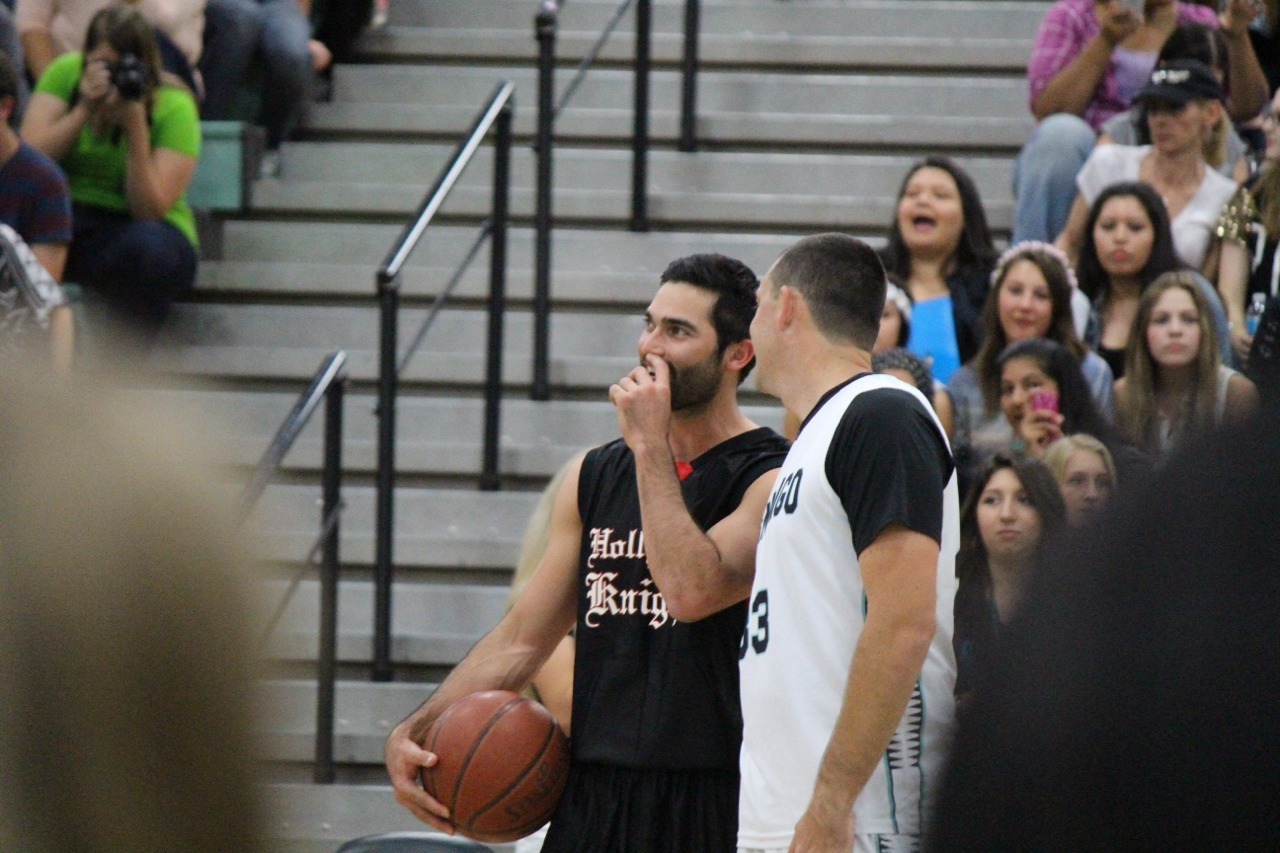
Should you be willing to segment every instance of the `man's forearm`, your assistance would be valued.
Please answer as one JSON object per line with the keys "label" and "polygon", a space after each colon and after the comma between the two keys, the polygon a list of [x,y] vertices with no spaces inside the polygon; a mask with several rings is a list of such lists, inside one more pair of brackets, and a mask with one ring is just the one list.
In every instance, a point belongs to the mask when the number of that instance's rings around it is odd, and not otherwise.
{"label": "man's forearm", "polygon": [[934,633],[932,621],[891,621],[878,618],[873,610],[868,616],[856,648],[840,714],[820,767],[813,797],[814,805],[830,810],[848,811],[881,761],[902,718],[918,679]]}
{"label": "man's forearm", "polygon": [[639,448],[635,454],[646,559],[651,574],[673,616],[681,621],[693,621],[723,608],[722,597],[721,556],[716,546],[694,521],[685,503],[671,452],[664,442]]}

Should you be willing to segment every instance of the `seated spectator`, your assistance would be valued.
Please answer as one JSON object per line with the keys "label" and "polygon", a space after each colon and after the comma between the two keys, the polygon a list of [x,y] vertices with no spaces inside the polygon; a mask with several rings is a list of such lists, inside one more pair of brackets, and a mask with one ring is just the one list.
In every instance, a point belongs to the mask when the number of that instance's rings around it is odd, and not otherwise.
{"label": "seated spectator", "polygon": [[1013,437],[1010,424],[1001,412],[1001,374],[997,361],[1009,344],[1043,337],[1062,345],[1078,360],[1096,410],[1106,419],[1114,418],[1113,376],[1107,364],[1080,341],[1072,319],[1071,298],[1075,288],[1074,276],[1062,252],[1047,243],[1022,243],[1008,249],[998,261],[983,315],[983,326],[988,332],[976,357],[954,374],[948,386],[956,408],[956,429],[952,447],[957,466],[966,482],[996,450],[1007,448]]}
{"label": "seated spectator", "polygon": [[953,641],[957,663],[956,696],[962,700],[974,690],[982,669],[990,659],[1001,628],[1014,614],[1028,580],[1039,564],[1042,549],[1065,525],[1066,509],[1053,476],[1041,462],[1024,455],[997,454],[985,468],[965,502],[960,517],[961,546],[956,559],[957,591],[954,604],[954,626]]}
{"label": "seated spectator", "polygon": [[932,405],[945,432],[950,437],[954,429],[954,412],[950,396],[945,387],[936,381],[924,360],[908,350],[899,347],[873,352],[872,365],[875,372],[891,375],[917,388]]}
{"label": "seated spectator", "polygon": [[1033,338],[1010,344],[996,361],[1000,371],[1001,409],[1009,423],[1013,437],[1009,448],[1016,452],[1025,452],[1039,458],[1052,443],[1064,436],[1083,432],[1093,435],[1110,444],[1113,440],[1111,428],[1097,411],[1076,359],[1066,347],[1046,338]]}
{"label": "seated spectator", "polygon": [[[1210,68],[1221,84],[1229,78],[1229,59],[1226,39],[1221,30],[1215,30],[1196,24],[1180,25],[1168,39],[1159,54],[1158,65],[1181,59],[1190,59],[1200,61]],[[1096,144],[1150,145],[1151,139],[1145,114],[1140,104],[1111,118],[1102,127]],[[1214,159],[1221,155],[1221,162],[1214,164],[1218,172],[1242,185],[1250,176],[1249,147],[1224,115],[1224,150],[1211,152]]]}
{"label": "seated spectator", "polygon": [[972,178],[948,158],[927,158],[911,167],[898,193],[895,216],[882,256],[887,272],[900,278],[914,303],[908,348],[925,358],[937,380],[946,383],[953,372],[977,353],[982,335],[979,312],[985,300],[995,253],[981,200]]}
{"label": "seated spectator", "polygon": [[924,847],[927,852],[996,851],[1280,850],[1280,716],[1274,712],[1280,698],[1280,572],[1276,571],[1275,522],[1280,516],[1280,465],[1273,412],[1228,435],[1200,442],[1182,452],[1142,494],[1129,490],[1101,528],[1047,554],[1012,622],[1002,631],[996,660],[959,722]]}
{"label": "seated spectator", "polygon": [[[17,22],[31,78],[38,81],[56,57],[78,50],[84,42],[89,23],[97,13],[112,4],[113,0],[18,0],[16,10]],[[192,71],[201,55],[205,0],[120,0],[135,7],[150,24],[155,27],[164,67],[181,78],[190,89],[197,90]]]}
{"label": "seated spectator", "polygon": [[1211,280],[1216,278],[1216,252],[1211,253],[1215,226],[1224,207],[1236,191],[1236,184],[1210,167],[1221,160],[1228,125],[1223,116],[1220,87],[1212,72],[1202,63],[1190,59],[1168,63],[1152,73],[1150,83],[1138,95],[1153,140],[1150,146],[1107,145],[1096,148],[1076,179],[1080,190],[1058,243],[1072,257],[1078,252],[1091,205],[1103,190],[1114,183],[1138,181],[1149,184],[1164,201],[1170,217],[1175,249],[1184,265],[1204,273]]}
{"label": "seated spectator", "polygon": [[1099,521],[1118,483],[1116,467],[1110,452],[1102,442],[1084,432],[1062,438],[1049,446],[1042,460],[1057,480],[1066,509],[1068,525],[1074,528],[1092,525]]}
{"label": "seated spectator", "polygon": [[1177,25],[1191,23],[1224,28],[1230,56],[1231,117],[1244,121],[1257,113],[1266,97],[1265,83],[1245,31],[1252,19],[1251,0],[1230,0],[1220,19],[1213,10],[1175,0],[1148,0],[1141,17],[1118,0],[1058,0],[1044,16],[1028,66],[1031,111],[1039,123],[1017,159],[1014,173],[1014,242],[1055,239],[1065,226],[1076,193],[1075,178],[1094,146],[1097,133],[1109,118],[1129,108],[1136,93],[1143,87],[1155,64],[1158,51]]}
{"label": "seated spectator", "polygon": [[[872,348],[872,354],[896,348],[905,347],[909,339],[912,310],[912,302],[910,297],[897,281],[889,280],[886,284],[886,302],[882,314],[877,339]],[[890,274],[889,279],[897,278]]]}
{"label": "seated spectator", "polygon": [[1136,447],[1156,456],[1164,456],[1190,439],[1226,423],[1240,423],[1252,415],[1258,406],[1258,391],[1247,378],[1222,364],[1205,296],[1189,273],[1169,273],[1154,282],[1142,296],[1126,353],[1126,373],[1116,384],[1118,424],[1123,436]]}
{"label": "seated spectator", "polygon": [[[23,125],[23,139],[59,162],[69,177],[74,207],[74,228],[67,268],[68,277],[97,292],[109,306],[134,324],[143,344],[148,344],[168,313],[173,298],[193,285],[197,262],[195,221],[183,195],[194,173],[200,147],[200,128],[194,97],[180,82],[160,70],[158,49],[150,25],[130,6],[111,6],[95,15],[90,25],[83,51],[56,58],[38,84]],[[126,55],[138,59],[137,75],[125,81],[118,72]]]}
{"label": "seated spectator", "polygon": [[1280,256],[1276,253],[1280,240],[1280,103],[1279,91],[1263,119],[1266,142],[1263,167],[1250,185],[1240,191],[1224,210],[1216,232],[1222,243],[1222,257],[1218,282],[1229,321],[1229,337],[1233,351],[1242,363],[1246,362],[1253,338],[1245,320],[1246,307],[1260,296],[1265,302],[1280,294]]}
{"label": "seated spectator", "polygon": [[[1123,376],[1125,368],[1124,354],[1141,293],[1159,275],[1182,268],[1175,251],[1167,211],[1161,198],[1147,184],[1123,182],[1111,186],[1101,192],[1090,209],[1085,223],[1077,268],[1081,290],[1093,301],[1094,312],[1085,337],[1087,343],[1105,360],[1117,379]],[[1203,291],[1211,295],[1210,308],[1221,337],[1226,335],[1226,315],[1210,284],[1197,274],[1196,279]],[[1223,339],[1224,358],[1230,356]]]}
{"label": "seated spectator", "polygon": [[[25,60],[15,18],[10,6],[0,4],[0,53],[4,54],[16,69],[25,69]],[[19,74],[18,106],[17,115],[20,117],[29,96],[29,89],[24,74]]]}
{"label": "seated spectator", "polygon": [[266,130],[266,151],[261,167],[261,177],[274,177],[280,174],[280,148],[300,121],[312,96],[315,73],[328,67],[332,58],[327,46],[311,37],[310,10],[311,0],[207,0],[204,62],[201,66],[206,89],[203,114],[208,119],[230,119],[235,117],[235,100],[255,59],[260,63],[263,75],[261,112],[258,121]]}
{"label": "seated spectator", "polygon": [[[0,283],[0,291],[22,290],[29,300],[23,307],[31,311],[40,327],[48,329],[54,366],[62,373],[69,369],[73,354],[74,325],[72,315],[56,282],[62,275],[72,234],[71,198],[66,178],[54,162],[21,140],[13,127],[18,99],[18,71],[5,55],[0,54],[0,223],[12,229],[12,238],[5,240],[14,254],[9,256],[11,274],[24,276],[29,285]],[[43,270],[22,273],[22,251],[28,251]],[[18,308],[18,303],[0,296],[0,304]]]}

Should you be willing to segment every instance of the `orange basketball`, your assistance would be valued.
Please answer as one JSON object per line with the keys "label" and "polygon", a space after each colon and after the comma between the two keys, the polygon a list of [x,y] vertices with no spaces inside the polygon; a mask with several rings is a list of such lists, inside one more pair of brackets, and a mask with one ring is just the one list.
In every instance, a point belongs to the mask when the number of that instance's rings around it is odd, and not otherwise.
{"label": "orange basketball", "polygon": [[425,791],[449,808],[452,821],[462,835],[486,843],[510,842],[531,834],[550,819],[564,788],[569,768],[568,742],[550,712],[540,704],[509,691],[494,690],[472,694],[451,705],[429,728],[424,747],[438,756],[437,764],[421,772]]}

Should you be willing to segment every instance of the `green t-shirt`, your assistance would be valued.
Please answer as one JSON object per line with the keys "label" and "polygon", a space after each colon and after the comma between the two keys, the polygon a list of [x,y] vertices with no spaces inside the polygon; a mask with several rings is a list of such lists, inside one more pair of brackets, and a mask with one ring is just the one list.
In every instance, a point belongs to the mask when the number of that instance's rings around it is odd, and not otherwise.
{"label": "green t-shirt", "polygon": [[[125,185],[127,153],[127,144],[123,137],[113,141],[114,134],[99,136],[86,126],[80,133],[73,150],[60,160],[60,164],[68,176],[72,199],[76,202],[122,212],[129,211]],[[198,110],[194,99],[185,89],[162,85],[156,92],[151,115],[151,144],[153,149],[164,148],[196,158],[200,155],[201,137]],[[69,53],[54,59],[38,82],[35,92],[50,94],[69,104],[78,88],[84,65],[82,53]],[[194,217],[184,195],[165,215],[165,220],[180,230],[194,245],[198,246]]]}

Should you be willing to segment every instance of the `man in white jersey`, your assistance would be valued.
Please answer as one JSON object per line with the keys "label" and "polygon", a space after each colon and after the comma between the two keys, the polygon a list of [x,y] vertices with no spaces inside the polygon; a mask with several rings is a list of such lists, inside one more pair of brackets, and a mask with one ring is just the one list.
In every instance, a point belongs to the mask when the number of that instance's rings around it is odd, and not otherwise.
{"label": "man in white jersey", "polygon": [[744,727],[738,846],[743,851],[916,851],[953,723],[955,664],[951,641],[959,510],[956,479],[947,440],[928,402],[916,389],[893,378],[872,373],[871,354],[885,297],[885,273],[873,249],[847,235],[822,234],[802,240],[783,254],[760,285],[753,329],[761,389],[776,396],[803,425],[779,473],[765,512],[742,648],[741,681]]}

